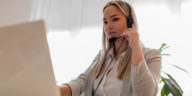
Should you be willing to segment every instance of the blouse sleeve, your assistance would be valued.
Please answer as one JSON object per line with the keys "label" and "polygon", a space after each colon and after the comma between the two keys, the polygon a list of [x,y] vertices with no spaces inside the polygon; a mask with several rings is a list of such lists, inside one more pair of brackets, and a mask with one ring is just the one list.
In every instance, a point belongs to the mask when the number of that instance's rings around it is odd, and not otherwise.
{"label": "blouse sleeve", "polygon": [[161,55],[160,51],[155,50],[151,50],[150,54],[148,54],[145,58],[145,60],[140,61],[138,65],[136,66],[132,65],[131,68],[131,81],[133,96],[156,96],[158,89],[158,83],[161,76]]}
{"label": "blouse sleeve", "polygon": [[71,89],[72,93],[72,96],[80,96],[81,94],[85,89],[86,84],[88,80],[92,67],[95,65],[99,58],[101,54],[101,51],[100,51],[92,62],[92,63],[87,69],[84,73],[82,73],[76,78],[65,84],[68,85],[69,85]]}

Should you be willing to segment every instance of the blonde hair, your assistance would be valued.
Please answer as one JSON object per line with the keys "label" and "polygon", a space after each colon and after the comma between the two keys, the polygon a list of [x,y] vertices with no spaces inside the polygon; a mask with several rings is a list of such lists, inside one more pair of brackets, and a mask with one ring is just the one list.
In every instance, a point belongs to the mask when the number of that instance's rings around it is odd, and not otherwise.
{"label": "blonde hair", "polygon": [[[105,63],[106,58],[108,53],[110,49],[110,44],[105,34],[104,29],[103,27],[103,32],[102,36],[103,35],[101,55],[95,66],[93,68],[92,72],[91,72],[93,76],[93,77],[97,79],[104,71],[104,70],[107,65]],[[120,80],[124,78],[128,78],[131,68],[131,63],[132,51],[130,47],[129,47],[127,52],[126,50],[126,54],[120,62],[118,66],[118,76],[117,76]],[[136,27],[137,29],[137,23],[135,14],[132,7],[126,2],[124,1],[118,0],[114,0],[116,1],[111,1],[106,4],[103,9],[103,12],[107,7],[112,5],[117,7],[126,17],[129,17],[129,14],[131,8],[131,16]]]}

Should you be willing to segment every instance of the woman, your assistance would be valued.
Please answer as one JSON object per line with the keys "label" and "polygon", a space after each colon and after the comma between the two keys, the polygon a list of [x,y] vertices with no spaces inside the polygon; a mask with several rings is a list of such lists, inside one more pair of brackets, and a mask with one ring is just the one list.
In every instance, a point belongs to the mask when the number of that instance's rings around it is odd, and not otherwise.
{"label": "woman", "polygon": [[140,42],[139,37],[137,30],[136,18],[133,10],[130,5],[123,1],[117,0],[119,1],[111,1],[107,3],[103,9],[103,16],[104,16],[103,20],[104,24],[103,37],[103,47],[96,57],[93,62],[88,69],[77,78],[66,84],[60,86],[60,89],[62,96],[78,96],[82,95],[87,96],[156,96],[158,89],[158,84],[160,76],[161,68],[161,56],[160,52],[154,49],[145,48]]}

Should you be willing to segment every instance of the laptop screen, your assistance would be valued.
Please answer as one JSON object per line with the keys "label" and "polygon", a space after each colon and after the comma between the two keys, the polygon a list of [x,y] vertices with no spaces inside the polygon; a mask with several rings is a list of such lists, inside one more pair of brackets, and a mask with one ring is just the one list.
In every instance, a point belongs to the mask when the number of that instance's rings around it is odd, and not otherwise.
{"label": "laptop screen", "polygon": [[30,22],[4,27],[0,27],[0,96],[60,96],[58,86],[57,88],[52,65],[48,46],[46,35],[45,25],[43,21],[32,21],[34,22]]}

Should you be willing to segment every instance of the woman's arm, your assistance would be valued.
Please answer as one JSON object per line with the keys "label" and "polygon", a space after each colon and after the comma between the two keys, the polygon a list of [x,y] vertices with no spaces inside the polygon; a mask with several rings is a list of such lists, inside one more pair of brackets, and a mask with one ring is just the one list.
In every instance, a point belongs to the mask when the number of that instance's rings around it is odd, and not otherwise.
{"label": "woman's arm", "polygon": [[122,36],[124,36],[127,38],[129,46],[132,48],[132,57],[131,74],[131,81],[133,96],[153,96],[157,93],[158,87],[158,83],[160,76],[161,59],[161,55],[159,51],[155,50],[148,49],[148,51],[147,56],[145,53],[145,58],[142,49],[140,46],[139,38],[139,34],[138,34],[136,26],[133,23],[132,28],[130,28],[126,29],[125,32],[122,33]]}
{"label": "woman's arm", "polygon": [[[66,86],[62,86],[60,87],[61,93],[62,94],[66,94],[66,93],[68,94],[72,94],[68,96],[79,96],[84,92],[84,91],[87,83],[89,79],[91,70],[96,63],[99,59],[101,54],[101,52],[99,52],[97,56],[95,58],[92,63],[87,69],[84,73],[80,74],[76,79],[74,79],[71,81],[65,84],[64,85]],[[69,95],[65,95],[67,96]]]}
{"label": "woman's arm", "polygon": [[[147,59],[144,59],[144,55],[140,48],[139,50],[133,52],[132,57],[133,55],[133,61],[135,61],[135,63],[136,64],[132,65],[131,72],[131,80],[133,92],[134,96],[155,96],[157,94],[158,88],[158,83],[160,78],[161,64],[161,56],[160,52],[156,50],[148,49],[148,51],[145,58]],[[142,57],[139,57],[140,56]]]}

